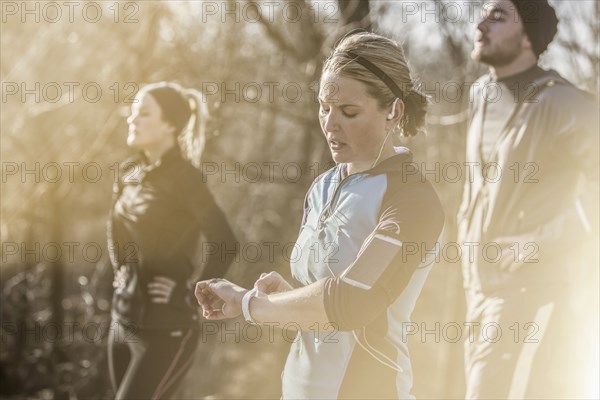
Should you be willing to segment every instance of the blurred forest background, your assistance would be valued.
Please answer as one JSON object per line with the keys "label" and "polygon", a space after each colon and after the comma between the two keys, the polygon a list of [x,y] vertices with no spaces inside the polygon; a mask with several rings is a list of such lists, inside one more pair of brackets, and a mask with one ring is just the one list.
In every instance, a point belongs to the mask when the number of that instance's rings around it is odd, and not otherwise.
{"label": "blurred forest background", "polygon": [[[209,185],[234,228],[243,250],[239,261],[232,266],[228,279],[249,286],[261,272],[273,270],[289,275],[284,247],[295,240],[301,217],[304,195],[314,177],[332,164],[318,124],[316,92],[322,61],[341,34],[358,27],[385,34],[403,44],[415,75],[432,99],[427,134],[397,143],[411,147],[417,161],[435,173],[429,174],[446,208],[445,242],[455,241],[455,217],[463,182],[444,175],[444,163],[463,161],[469,83],[486,71],[468,58],[479,8],[476,2],[430,1],[327,1],[295,0],[263,2],[241,1],[77,1],[68,3],[2,1],[1,53],[0,72],[2,82],[1,129],[2,186],[1,201],[1,305],[0,398],[37,398],[102,399],[112,397],[106,366],[106,340],[112,291],[112,271],[107,257],[105,231],[117,163],[128,156],[126,118],[134,94],[142,84],[166,79],[205,91],[212,116],[203,158]],[[194,365],[178,391],[177,398],[279,398],[280,373],[290,344],[278,333],[272,340],[265,334],[256,342],[219,334],[203,336]],[[542,65],[558,71],[577,85],[599,96],[600,3],[596,1],[551,1],[561,19],[559,35],[542,59]],[[421,398],[461,398],[464,394],[461,340],[454,342],[414,334],[410,343],[414,368],[414,394]],[[435,324],[464,323],[464,300],[459,263],[441,259],[431,274],[413,315],[413,322],[434,330]],[[574,312],[584,309],[592,327],[586,338],[597,343],[581,373],[589,373],[597,395],[598,287],[597,265],[588,261],[587,284],[573,300]],[[224,323],[220,330],[235,331],[237,320]],[[278,243],[271,258],[268,243]]]}

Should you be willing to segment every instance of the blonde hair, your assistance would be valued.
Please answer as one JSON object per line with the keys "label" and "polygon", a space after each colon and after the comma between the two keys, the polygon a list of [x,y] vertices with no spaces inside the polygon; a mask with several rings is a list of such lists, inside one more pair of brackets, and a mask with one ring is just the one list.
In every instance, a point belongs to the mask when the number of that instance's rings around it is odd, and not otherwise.
{"label": "blonde hair", "polygon": [[[397,97],[404,102],[405,108],[404,114],[398,125],[403,136],[414,136],[424,129],[428,101],[426,96],[419,92],[411,75],[402,47],[391,39],[370,32],[362,32],[349,35],[343,38],[333,50],[324,63],[322,76],[326,72],[360,81],[366,85],[368,94],[377,100],[381,109],[389,108]],[[372,71],[360,63],[356,62],[357,56],[372,64],[390,78],[400,90],[401,97],[397,96],[387,84]]]}

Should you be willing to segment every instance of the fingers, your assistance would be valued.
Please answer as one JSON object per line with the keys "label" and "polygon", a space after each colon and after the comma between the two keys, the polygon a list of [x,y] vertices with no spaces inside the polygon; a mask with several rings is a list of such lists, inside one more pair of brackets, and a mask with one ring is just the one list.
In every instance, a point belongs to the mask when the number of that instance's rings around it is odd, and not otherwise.
{"label": "fingers", "polygon": [[262,273],[257,281],[255,282],[254,287],[259,291],[267,293],[269,292],[269,289],[272,285],[274,281],[274,277],[273,276],[274,272],[269,272],[271,273]]}
{"label": "fingers", "polygon": [[151,296],[163,297],[168,299],[171,295],[172,291],[172,287],[163,286],[159,284],[152,284],[152,283],[147,285],[148,290],[148,294]]}
{"label": "fingers", "polygon": [[208,320],[220,320],[225,319],[227,318],[223,312],[222,309],[210,309],[212,310],[203,309],[203,317]]}
{"label": "fingers", "polygon": [[254,287],[260,292],[268,294],[279,291],[281,283],[282,283],[283,279],[279,273],[273,271],[268,273],[262,273],[257,281],[255,282]]}
{"label": "fingers", "polygon": [[158,283],[160,283],[166,286],[176,287],[176,281],[170,278],[163,276],[155,276],[153,280],[153,282]]}
{"label": "fingers", "polygon": [[201,281],[196,284],[195,295],[203,310],[203,315],[206,319],[213,320],[218,320],[227,318],[222,310],[213,306],[217,302],[223,300],[214,290],[223,284],[228,282],[220,279],[213,279],[211,280]]}
{"label": "fingers", "polygon": [[151,297],[151,302],[157,304],[168,304],[169,302],[169,298],[167,297],[153,297],[152,299]]}
{"label": "fingers", "polygon": [[152,297],[151,302],[159,304],[165,304],[169,302],[173,290],[176,285],[175,281],[169,278],[161,276],[156,276],[147,286],[148,290],[148,294]]}
{"label": "fingers", "polygon": [[266,288],[268,287],[268,283],[266,279],[267,274],[262,272],[258,280],[254,283],[254,287],[259,291],[262,292],[266,292]]}
{"label": "fingers", "polygon": [[[195,295],[199,303],[202,307],[204,317],[208,319],[218,319],[231,318],[235,317],[241,313],[241,304],[243,296],[247,290],[224,279],[215,279],[208,281],[201,281],[196,284]],[[216,302],[222,302],[222,307],[217,309]]]}
{"label": "fingers", "polygon": [[173,286],[165,285],[161,283],[150,283],[147,285],[150,294],[154,294],[153,293],[158,295],[163,294],[168,295],[172,292],[174,287]]}
{"label": "fingers", "polygon": [[219,300],[218,296],[214,293],[210,287],[210,281],[201,281],[196,284],[195,295],[199,304],[205,309],[212,309],[212,304],[218,300]]}

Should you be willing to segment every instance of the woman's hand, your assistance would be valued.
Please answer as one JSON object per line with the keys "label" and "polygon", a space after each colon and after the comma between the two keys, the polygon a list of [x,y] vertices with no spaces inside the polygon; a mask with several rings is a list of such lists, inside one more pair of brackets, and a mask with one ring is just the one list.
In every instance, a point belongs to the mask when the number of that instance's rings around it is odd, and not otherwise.
{"label": "woman's hand", "polygon": [[278,272],[273,271],[268,273],[262,273],[259,279],[255,282],[254,287],[260,292],[267,294],[285,292],[294,289]]}
{"label": "woman's hand", "polygon": [[[243,297],[247,290],[224,279],[214,279],[210,280],[198,282],[195,289],[195,295],[199,303],[203,309],[203,315],[206,319],[215,320],[238,317],[242,312],[241,306]],[[221,308],[215,308],[215,303],[220,301],[224,302]]]}
{"label": "woman's hand", "polygon": [[152,282],[147,285],[149,294],[153,303],[164,304],[168,304],[170,300],[171,296],[176,285],[176,281],[173,280],[164,276],[155,276]]}

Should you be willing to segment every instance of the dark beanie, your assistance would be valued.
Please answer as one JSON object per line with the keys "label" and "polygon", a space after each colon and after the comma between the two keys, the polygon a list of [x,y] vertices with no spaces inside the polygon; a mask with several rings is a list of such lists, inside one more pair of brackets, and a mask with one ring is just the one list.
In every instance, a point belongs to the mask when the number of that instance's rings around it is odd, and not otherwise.
{"label": "dark beanie", "polygon": [[176,130],[176,134],[179,134],[187,124],[191,116],[191,109],[188,101],[180,91],[170,86],[159,86],[148,89],[145,93],[152,95],[159,105],[161,109],[163,119],[174,126]]}
{"label": "dark beanie", "polygon": [[515,7],[523,23],[524,29],[532,45],[534,53],[539,57],[547,48],[553,39],[557,31],[558,20],[554,8],[545,0],[511,0]]}

